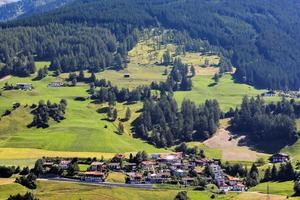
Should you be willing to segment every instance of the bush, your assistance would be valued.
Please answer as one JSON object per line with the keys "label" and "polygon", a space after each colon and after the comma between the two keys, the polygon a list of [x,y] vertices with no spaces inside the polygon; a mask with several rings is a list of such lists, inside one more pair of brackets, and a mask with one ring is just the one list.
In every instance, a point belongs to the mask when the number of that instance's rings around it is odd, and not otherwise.
{"label": "bush", "polygon": [[9,195],[11,196],[7,199],[10,200],[38,200],[38,199],[34,197],[34,195],[30,192],[28,192],[24,195],[19,195],[21,194],[13,195]]}
{"label": "bush", "polygon": [[12,167],[0,166],[0,177],[3,178],[7,178],[11,177],[14,173],[15,171],[15,167]]}
{"label": "bush", "polygon": [[16,178],[16,181],[15,182],[20,184],[30,189],[36,189],[37,187],[36,183],[36,179],[37,177],[32,173],[27,174],[29,175],[23,176]]}
{"label": "bush", "polygon": [[84,97],[75,97],[74,100],[77,101],[85,101],[87,99]]}

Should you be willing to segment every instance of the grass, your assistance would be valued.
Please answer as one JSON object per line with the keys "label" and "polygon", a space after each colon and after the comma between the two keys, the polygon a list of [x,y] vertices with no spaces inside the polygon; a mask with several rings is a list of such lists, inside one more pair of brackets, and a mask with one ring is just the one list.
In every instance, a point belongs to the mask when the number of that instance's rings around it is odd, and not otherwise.
{"label": "grass", "polygon": [[200,142],[191,142],[187,143],[188,147],[192,147],[196,146],[203,150],[204,150],[205,155],[207,158],[211,158],[220,159],[222,158],[222,151],[218,149],[213,149],[208,147],[202,143]]}
{"label": "grass", "polygon": [[110,172],[106,180],[108,182],[121,183],[125,183],[125,179],[126,177],[124,173],[118,172]]}
{"label": "grass", "polygon": [[269,184],[269,188],[270,194],[282,195],[287,196],[293,195],[293,181],[287,181],[285,182],[270,182],[262,183],[252,188],[251,187],[251,191],[257,191],[263,193],[267,193],[267,188]]}
{"label": "grass", "polygon": [[[38,188],[33,191],[37,198],[45,200],[52,200],[61,199],[76,200],[80,199],[91,200],[103,199],[108,200],[142,200],[162,200],[160,199],[169,200],[173,200],[178,191],[174,190],[149,190],[126,188],[112,188],[95,186],[73,183],[60,182],[50,181],[38,181]],[[24,193],[26,190],[22,187],[16,184],[12,184],[4,186],[5,187],[0,186],[0,199],[5,199],[11,194],[15,194],[19,192]]]}
{"label": "grass", "polygon": [[[117,129],[116,128],[118,122],[112,123],[105,120],[106,115],[95,112],[98,105],[91,104],[89,101],[82,102],[74,101],[74,97],[79,96],[89,96],[86,92],[88,85],[82,85],[74,87],[56,88],[48,88],[46,84],[59,78],[48,77],[38,82],[32,81],[31,78],[20,78],[14,77],[9,80],[9,83],[24,82],[32,82],[35,88],[33,91],[4,91],[0,97],[0,112],[3,113],[5,109],[10,108],[14,102],[20,102],[23,106],[38,103],[41,99],[53,102],[59,102],[62,97],[68,100],[68,106],[66,112],[66,119],[60,123],[55,123],[51,124],[50,128],[44,129],[38,129],[34,128],[28,129],[26,126],[32,121],[32,116],[29,112],[29,108],[22,107],[14,111],[12,115],[1,119],[0,128],[0,139],[1,137],[0,147],[28,148],[60,151],[89,152],[102,152],[106,153],[129,152],[135,152],[143,149],[149,152],[164,152],[165,150],[158,149],[153,146],[146,143],[139,139],[135,139],[128,134],[119,135],[115,133]],[[125,106],[119,104],[117,108],[120,112],[120,117],[123,117],[125,110]],[[138,116],[135,112],[138,108],[138,104],[131,107],[133,116]],[[0,88],[4,83],[0,82]],[[107,128],[103,127],[107,124]]]}
{"label": "grass", "polygon": [[[190,99],[195,102],[199,104],[205,102],[206,99],[217,99],[219,103],[222,110],[227,111],[231,107],[235,108],[235,107],[240,105],[242,100],[243,96],[247,95],[250,96],[256,96],[266,91],[264,90],[258,90],[251,86],[244,84],[239,84],[235,83],[230,74],[225,74],[220,80],[218,84],[213,86],[214,81],[210,75],[204,76],[196,76],[192,79],[193,83],[192,91],[180,91],[175,93],[175,97],[180,103],[185,99]],[[275,101],[280,99],[275,97],[265,98],[266,101]]]}
{"label": "grass", "polygon": [[78,164],[79,169],[82,173],[83,172],[87,171],[90,166],[91,165],[85,164]]}
{"label": "grass", "polygon": [[[177,193],[182,190],[187,190],[184,188],[179,189],[177,188],[162,189],[164,188],[149,190],[117,187],[115,188],[103,187],[94,185],[90,185],[78,183],[72,183],[53,181],[38,181],[38,185],[37,189],[32,191],[37,198],[45,200],[66,199],[73,200],[77,199],[94,200],[102,199],[109,200],[173,200]],[[238,193],[229,193],[225,195],[221,195],[215,194],[215,199],[222,200],[255,200],[266,199],[266,195],[259,193],[255,191],[264,192],[259,189],[260,184],[257,188],[253,188],[254,192]],[[0,199],[7,199],[8,195],[20,193],[24,194],[28,190],[21,185],[13,183],[13,184],[0,185]],[[212,193],[208,191],[196,191],[187,189],[189,198],[192,200],[210,200],[212,196]],[[274,200],[283,200],[286,196],[286,192],[274,192],[270,197]],[[290,186],[290,184],[287,185],[274,183],[272,186],[279,188],[282,187],[286,188]],[[298,199],[296,198],[288,198],[291,199]]]}

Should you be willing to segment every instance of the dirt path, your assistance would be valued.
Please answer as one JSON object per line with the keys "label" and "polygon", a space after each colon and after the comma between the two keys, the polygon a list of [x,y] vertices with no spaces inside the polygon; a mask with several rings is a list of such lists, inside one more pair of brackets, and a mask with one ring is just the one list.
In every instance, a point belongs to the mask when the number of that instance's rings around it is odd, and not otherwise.
{"label": "dirt path", "polygon": [[220,128],[215,135],[211,138],[205,141],[204,144],[209,147],[222,150],[222,158],[225,160],[237,160],[250,161],[254,161],[260,156],[264,155],[266,154],[258,153],[250,149],[249,147],[243,146],[239,146],[238,144],[240,139],[244,138],[243,137],[235,138],[231,138],[231,134],[230,133],[226,128],[227,127],[220,127]]}
{"label": "dirt path", "polygon": [[2,78],[0,78],[0,82],[5,81],[11,78],[11,75],[8,75]]}
{"label": "dirt path", "polygon": [[5,185],[14,183],[15,179],[11,178],[0,178],[0,185]]}

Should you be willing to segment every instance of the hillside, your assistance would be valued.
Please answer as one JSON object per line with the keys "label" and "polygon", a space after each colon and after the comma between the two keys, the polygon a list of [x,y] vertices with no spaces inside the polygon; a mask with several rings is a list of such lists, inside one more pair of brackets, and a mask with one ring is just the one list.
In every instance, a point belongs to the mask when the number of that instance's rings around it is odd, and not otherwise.
{"label": "hillside", "polygon": [[44,25],[50,22],[65,23],[69,22],[73,23],[86,22],[89,24],[99,24],[108,28],[113,31],[117,38],[122,41],[126,35],[131,34],[133,28],[142,28],[154,26],[161,26],[167,28],[171,28],[186,32],[193,38],[207,39],[211,44],[216,46],[226,56],[231,59],[233,65],[238,67],[234,77],[237,81],[251,84],[257,87],[280,89],[298,89],[300,85],[298,62],[300,57],[299,44],[300,15],[298,11],[300,7],[299,2],[294,0],[288,1],[282,1],[276,0],[271,2],[266,0],[260,1],[204,1],[200,2],[195,0],[180,1],[158,0],[153,1],[129,0],[125,1],[115,0],[110,1],[78,0],[75,2],[62,8],[49,13],[14,22],[8,24],[8,26],[29,25],[29,26]]}
{"label": "hillside", "polygon": [[0,22],[2,21],[6,21],[11,20],[22,17],[29,16],[34,15],[32,14],[42,13],[58,8],[63,5],[73,0],[12,0],[8,1],[0,2]]}

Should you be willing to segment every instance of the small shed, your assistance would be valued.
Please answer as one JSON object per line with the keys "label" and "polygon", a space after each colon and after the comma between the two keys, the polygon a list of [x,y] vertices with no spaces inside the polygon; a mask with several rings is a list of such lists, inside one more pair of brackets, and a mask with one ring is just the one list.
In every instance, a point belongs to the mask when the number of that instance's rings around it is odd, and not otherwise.
{"label": "small shed", "polygon": [[124,78],[130,78],[130,74],[126,73],[128,74],[124,74]]}

